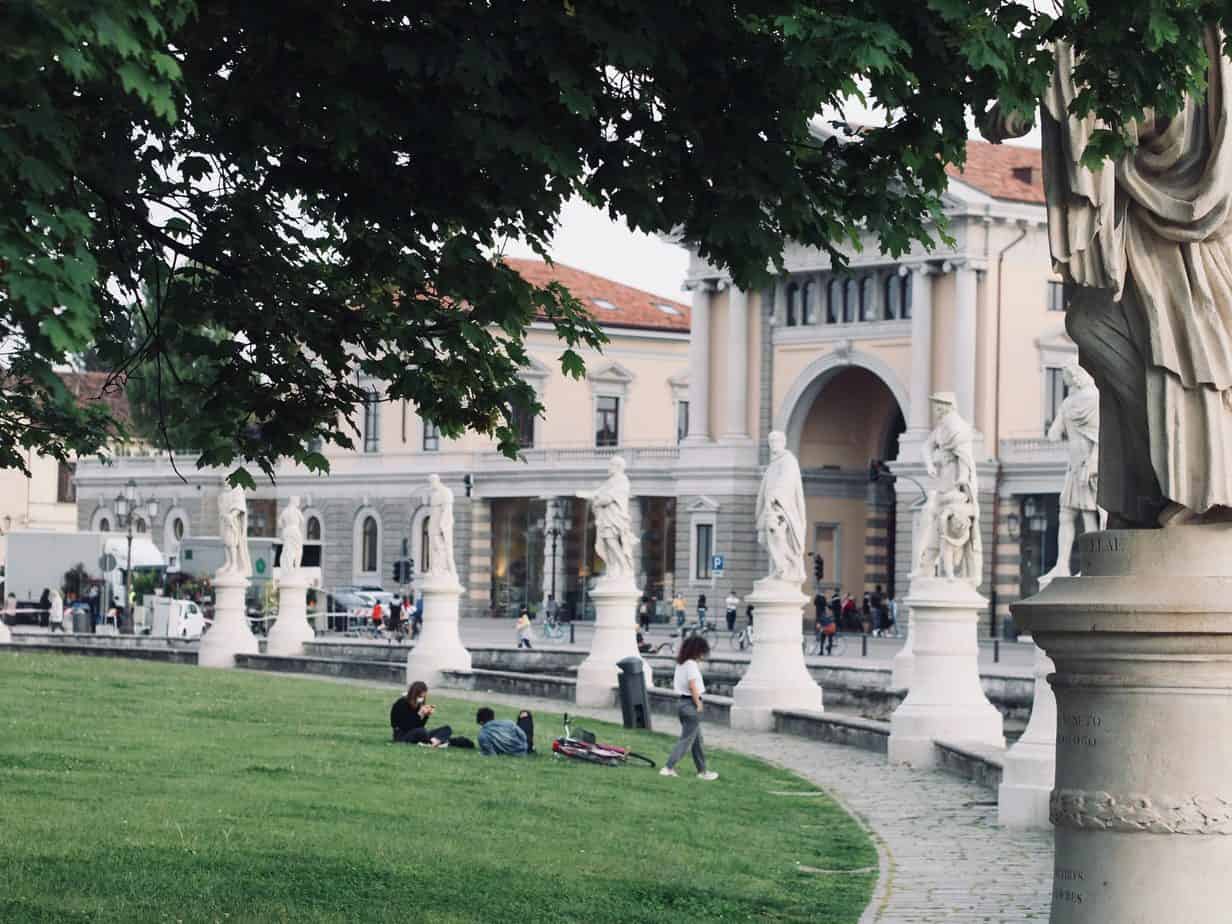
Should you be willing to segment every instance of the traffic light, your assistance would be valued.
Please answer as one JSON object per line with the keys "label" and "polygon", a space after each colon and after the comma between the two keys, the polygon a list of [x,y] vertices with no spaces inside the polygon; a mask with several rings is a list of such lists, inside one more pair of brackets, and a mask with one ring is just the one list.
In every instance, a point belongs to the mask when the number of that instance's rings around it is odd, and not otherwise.
{"label": "traffic light", "polygon": [[395,584],[399,584],[403,583],[403,560],[395,560],[393,563],[393,570],[392,579]]}
{"label": "traffic light", "polygon": [[408,584],[413,582],[414,568],[414,564],[413,559],[407,558],[393,561],[393,582],[396,584]]}
{"label": "traffic light", "polygon": [[813,568],[815,580],[819,582],[824,579],[824,559],[819,555],[815,555],[814,558],[814,568]]}

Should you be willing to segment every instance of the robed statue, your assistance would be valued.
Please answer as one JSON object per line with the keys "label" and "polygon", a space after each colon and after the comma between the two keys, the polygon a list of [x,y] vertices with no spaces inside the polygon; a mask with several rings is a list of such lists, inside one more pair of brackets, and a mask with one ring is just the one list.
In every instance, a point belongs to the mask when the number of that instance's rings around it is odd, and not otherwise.
{"label": "robed statue", "polygon": [[224,559],[222,566],[217,570],[218,575],[228,574],[248,578],[252,573],[252,566],[247,542],[248,524],[248,515],[245,495],[242,487],[236,486],[229,488],[224,488],[219,496],[219,532],[222,542]]}
{"label": "robed statue", "polygon": [[[1232,99],[1232,71],[1216,27],[1209,27],[1204,36],[1209,64],[1204,92],[1186,96],[1179,112],[1168,118],[1150,111],[1127,126],[1131,150],[1092,171],[1080,162],[1088,141],[1101,124],[1093,115],[1077,118],[1068,111],[1080,89],[1073,80],[1074,52],[1065,43],[1055,46],[1055,72],[1041,107],[1044,178],[1053,264],[1065,283],[1066,328],[1078,346],[1081,365],[1092,373],[1100,395],[1099,505],[1108,511],[1113,527],[1139,527],[1226,519],[1232,502],[1232,206],[1232,137],[1228,123]],[[983,122],[984,135],[993,141],[1023,133],[1030,127],[994,108]]]}
{"label": "robed statue", "polygon": [[595,553],[605,564],[604,576],[612,578],[634,578],[634,547],[638,541],[633,532],[630,510],[630,482],[625,473],[626,463],[622,457],[614,456],[609,462],[607,479],[593,492],[577,492],[577,496],[588,500],[593,511],[596,525]]}
{"label": "robed statue", "polygon": [[768,437],[770,460],[761,482],[756,504],[756,526],[759,544],[766,548],[770,559],[769,578],[798,586],[805,580],[804,551],[806,512],[800,468],[794,455],[786,449],[786,437],[781,431],[772,431]]}
{"label": "robed statue", "polygon": [[445,485],[436,473],[429,476],[428,501],[429,510],[428,531],[428,564],[427,575],[457,578],[453,544],[454,515],[453,510],[454,497],[452,490]]}
{"label": "robed statue", "polygon": [[282,545],[280,559],[280,568],[284,573],[301,568],[305,536],[305,518],[300,506],[300,497],[291,495],[287,505],[279,515],[278,524]]}
{"label": "robed statue", "polygon": [[918,559],[914,575],[964,580],[979,585],[982,569],[982,544],[979,525],[978,478],[974,457],[972,428],[958,413],[953,393],[938,393],[931,396],[930,403],[934,426],[923,444],[923,460],[927,474],[934,480],[935,488],[929,491],[921,515]]}

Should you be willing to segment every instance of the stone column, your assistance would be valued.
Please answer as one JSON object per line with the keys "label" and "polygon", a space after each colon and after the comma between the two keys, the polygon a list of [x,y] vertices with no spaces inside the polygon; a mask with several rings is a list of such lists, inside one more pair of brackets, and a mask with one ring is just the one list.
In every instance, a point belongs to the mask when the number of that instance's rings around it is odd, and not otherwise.
{"label": "stone column", "polygon": [[773,726],[773,709],[819,711],[823,710],[823,692],[807,670],[802,649],[803,608],[810,600],[796,588],[785,588],[779,580],[763,579],[754,583],[754,590],[745,600],[755,607],[755,641],[749,665],[733,692],[730,723],[733,728],[768,730]]}
{"label": "stone column", "polygon": [[249,625],[245,603],[246,591],[250,582],[247,577],[232,573],[219,573],[214,577],[215,609],[213,623],[203,637],[198,650],[198,666],[217,668],[234,668],[236,654],[259,654],[259,644]]}
{"label": "stone column", "polygon": [[747,293],[733,286],[728,292],[727,313],[727,349],[725,374],[726,378],[726,420],[724,437],[734,439],[748,439],[747,411],[748,403],[748,304]]}
{"label": "stone column", "polygon": [[956,311],[953,347],[953,382],[959,414],[966,420],[975,421],[975,413],[977,338],[977,275],[975,270],[967,265],[955,265]]}
{"label": "stone column", "polygon": [[[905,614],[907,621],[907,630],[905,643],[892,660],[891,689],[910,689],[913,683],[915,658],[914,651],[914,636],[915,616],[908,603],[910,596],[900,604],[900,620]],[[927,499],[920,496],[912,505],[912,518],[910,560],[913,568],[921,553],[921,515]]]}
{"label": "stone column", "polygon": [[786,274],[775,278],[774,307],[771,327],[781,327],[785,324],[787,301],[787,287],[790,282],[790,275]]}
{"label": "stone column", "polygon": [[1051,924],[1134,921],[1221,924],[1228,919],[1229,871],[1232,867],[1232,663],[1232,530],[1224,524],[1175,526],[1156,530],[1108,530],[1079,537],[1082,577],[1058,577],[1040,594],[1011,606],[1016,623],[1027,629],[1057,665],[1051,679],[1058,713],[1055,787],[1049,804],[1056,846]]}
{"label": "stone column", "polygon": [[615,704],[619,670],[616,662],[626,657],[639,657],[636,640],[636,606],[641,594],[631,577],[610,582],[600,578],[590,596],[595,606],[596,616],[590,652],[577,671],[576,704],[592,706],[611,706]]}
{"label": "stone column", "polygon": [[998,792],[998,820],[1001,825],[1016,828],[1047,829],[1051,827],[1049,820],[1049,802],[1055,776],[1056,756],[1057,710],[1055,696],[1046,678],[1055,669],[1053,661],[1036,645],[1035,657],[1033,706],[1028,725],[1022,737],[1008,750],[1004,761],[1002,782]]}
{"label": "stone column", "polygon": [[426,574],[421,581],[424,608],[423,629],[407,659],[407,683],[420,679],[430,686],[443,685],[445,671],[468,672],[472,669],[471,656],[460,640],[459,627],[459,602],[464,589],[455,576],[439,574]]}
{"label": "stone column", "polygon": [[966,581],[926,576],[914,576],[906,603],[912,609],[911,630],[914,634],[914,665],[909,694],[892,715],[888,752],[889,761],[927,769],[937,765],[933,740],[941,739],[979,743],[1004,748],[1003,718],[983,692],[978,669],[977,618],[987,602]]}
{"label": "stone column", "polygon": [[310,582],[302,569],[282,571],[279,578],[279,605],[278,616],[269,632],[266,648],[266,654],[285,656],[299,656],[304,654],[304,643],[314,640],[315,634],[307,619],[307,592]]}
{"label": "stone column", "polygon": [[932,270],[926,263],[908,268],[904,267],[900,272],[909,272],[911,276],[911,374],[909,395],[910,403],[908,426],[910,430],[927,431],[931,428],[928,400],[932,387]]}
{"label": "stone column", "polygon": [[709,330],[709,321],[712,292],[710,283],[699,281],[694,284],[692,295],[691,326],[689,354],[689,440],[706,441],[710,439],[709,396],[710,341]]}

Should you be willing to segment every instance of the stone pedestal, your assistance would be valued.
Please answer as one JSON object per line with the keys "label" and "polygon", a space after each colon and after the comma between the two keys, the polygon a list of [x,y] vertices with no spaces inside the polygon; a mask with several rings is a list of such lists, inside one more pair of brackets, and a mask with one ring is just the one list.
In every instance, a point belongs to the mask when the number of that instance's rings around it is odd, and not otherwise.
{"label": "stone pedestal", "polygon": [[[890,688],[896,690],[907,690],[911,688],[914,675],[914,643],[915,617],[908,609],[908,622],[906,638],[904,645],[892,660],[892,670]],[[907,609],[905,602],[902,608]]]}
{"label": "stone pedestal", "polygon": [[998,820],[1001,825],[1014,828],[1049,829],[1049,801],[1054,782],[1056,759],[1057,712],[1055,696],[1046,678],[1055,669],[1051,659],[1036,645],[1035,654],[1033,705],[1028,725],[1023,735],[1008,751],[1005,757],[1002,781],[998,794]]}
{"label": "stone pedestal", "polygon": [[441,685],[443,671],[470,671],[472,667],[471,655],[459,638],[459,602],[464,589],[454,576],[426,575],[421,585],[423,600],[423,629],[407,659],[407,683],[420,679],[431,687]]}
{"label": "stone pedestal", "polygon": [[1232,856],[1232,598],[1232,527],[1226,526],[1180,526],[1158,530],[1110,530],[1079,537],[1082,577],[1059,577],[1042,593],[1013,607],[1014,617],[1057,664],[1052,679],[1058,710],[1056,777],[1049,814],[1055,829],[1055,869],[1051,923],[1102,922],[1178,922],[1208,924],[1227,922]]}
{"label": "stone pedestal", "polygon": [[282,573],[279,580],[279,605],[278,616],[268,634],[266,652],[271,655],[298,656],[303,654],[304,643],[314,640],[315,634],[307,619],[307,592],[309,585],[308,575],[300,569]]}
{"label": "stone pedestal", "polygon": [[577,676],[576,701],[579,705],[610,706],[615,703],[618,673],[617,662],[626,657],[639,657],[636,640],[636,609],[640,594],[632,579],[628,578],[618,582],[608,583],[602,578],[589,595],[595,606],[596,618],[593,637],[589,655],[579,667]]}
{"label": "stone pedestal", "polygon": [[798,587],[770,578],[764,578],[756,582],[747,602],[755,607],[755,641],[749,666],[734,690],[730,718],[731,728],[766,730],[773,726],[772,710],[789,709],[819,711],[823,709],[823,692],[807,670],[802,649],[802,609],[809,602]]}
{"label": "stone pedestal", "polygon": [[892,715],[888,752],[890,762],[928,768],[937,765],[933,740],[962,741],[1004,747],[1003,718],[983,693],[978,670],[977,619],[986,602],[966,581],[932,577],[914,577],[906,603],[910,608],[913,628],[914,665],[909,694]]}
{"label": "stone pedestal", "polygon": [[0,643],[11,643],[11,633],[7,625],[4,621],[2,617],[0,617]]}
{"label": "stone pedestal", "polygon": [[213,623],[202,638],[198,651],[198,664],[203,667],[224,668],[234,668],[236,654],[259,654],[259,644],[249,625],[245,603],[246,590],[249,584],[248,578],[235,574],[216,574],[214,579],[215,607]]}

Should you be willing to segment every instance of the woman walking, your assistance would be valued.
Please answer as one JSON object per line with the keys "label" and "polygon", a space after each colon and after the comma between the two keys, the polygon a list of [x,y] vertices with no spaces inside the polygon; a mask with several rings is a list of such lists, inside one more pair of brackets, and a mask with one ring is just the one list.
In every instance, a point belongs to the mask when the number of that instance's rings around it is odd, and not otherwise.
{"label": "woman walking", "polygon": [[700,594],[698,598],[697,607],[697,615],[699,627],[705,628],[708,612],[707,603],[705,594]]}
{"label": "woman walking", "polygon": [[670,777],[679,776],[674,766],[690,751],[699,779],[706,781],[718,780],[718,773],[707,770],[700,726],[700,716],[705,688],[700,669],[700,663],[710,652],[709,644],[702,635],[694,635],[684,640],[678,653],[672,689],[681,697],[678,712],[681,724],[681,734],[664,766],[660,771],[660,775]]}

